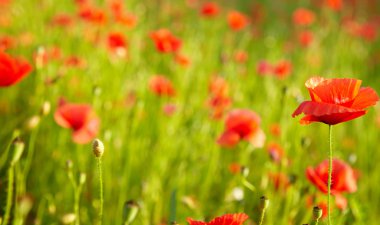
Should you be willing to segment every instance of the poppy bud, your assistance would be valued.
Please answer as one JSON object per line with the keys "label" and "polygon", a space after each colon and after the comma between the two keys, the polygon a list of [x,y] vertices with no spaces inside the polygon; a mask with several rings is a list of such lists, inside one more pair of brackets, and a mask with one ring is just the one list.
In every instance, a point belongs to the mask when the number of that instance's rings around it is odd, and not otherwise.
{"label": "poppy bud", "polygon": [[170,225],[178,225],[180,224],[175,221],[174,221],[170,223],[172,224]]}
{"label": "poppy bud", "polygon": [[76,215],[73,213],[69,213],[64,215],[61,217],[61,222],[64,224],[72,224],[76,219]]}
{"label": "poppy bud", "polygon": [[51,109],[51,105],[50,102],[46,101],[45,101],[42,106],[40,112],[41,115],[44,116],[48,115],[49,114]]}
{"label": "poppy bud", "polygon": [[73,167],[73,162],[71,160],[67,160],[66,163],[66,168],[67,170],[71,170]]}
{"label": "poppy bud", "polygon": [[267,197],[263,196],[260,198],[260,207],[262,210],[266,210],[268,208],[269,204],[269,199]]}
{"label": "poppy bud", "polygon": [[241,175],[245,178],[247,178],[249,174],[249,168],[248,168],[244,166],[242,166],[241,169]]}
{"label": "poppy bud", "polygon": [[124,224],[126,224],[127,225],[132,223],[136,217],[139,210],[139,206],[135,201],[131,200],[130,200],[126,202],[125,202],[123,210],[123,218]]}
{"label": "poppy bud", "polygon": [[86,174],[82,172],[83,173],[80,173],[79,178],[79,182],[82,186],[86,181]]}
{"label": "poppy bud", "polygon": [[36,115],[35,115],[30,118],[29,119],[26,124],[27,129],[32,130],[38,126],[40,122],[40,116]]}
{"label": "poppy bud", "polygon": [[316,205],[313,209],[313,216],[314,220],[319,220],[322,216],[323,213],[321,208],[317,206]]}
{"label": "poppy bud", "polygon": [[99,158],[103,155],[104,151],[104,147],[103,143],[99,139],[95,139],[93,142],[92,146],[94,155],[98,158]]}
{"label": "poppy bud", "polygon": [[13,144],[13,156],[11,162],[11,166],[14,166],[19,160],[23,152],[25,146],[23,141],[22,141],[18,138],[17,138],[13,141],[12,146]]}

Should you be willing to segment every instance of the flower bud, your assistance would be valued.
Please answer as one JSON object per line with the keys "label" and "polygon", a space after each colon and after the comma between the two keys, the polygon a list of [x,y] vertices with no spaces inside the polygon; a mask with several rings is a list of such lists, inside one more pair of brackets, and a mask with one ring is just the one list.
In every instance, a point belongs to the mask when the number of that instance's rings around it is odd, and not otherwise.
{"label": "flower bud", "polygon": [[269,199],[264,196],[263,195],[260,199],[260,207],[262,210],[266,210],[268,208],[269,204]]}
{"label": "flower bud", "polygon": [[126,202],[125,202],[123,210],[123,220],[124,224],[131,224],[134,220],[136,217],[139,210],[139,206],[138,205],[135,201],[131,200],[130,200]]}
{"label": "flower bud", "polygon": [[17,138],[13,141],[12,146],[13,144],[13,156],[11,162],[11,166],[15,165],[19,160],[23,152],[25,146],[23,141],[22,141],[18,138]]}
{"label": "flower bud", "polygon": [[48,115],[49,114],[51,109],[51,105],[50,102],[46,101],[45,101],[42,106],[40,112],[41,115],[44,116]]}
{"label": "flower bud", "polygon": [[102,156],[104,152],[104,147],[103,143],[99,139],[95,139],[92,144],[93,151],[94,155],[98,158],[102,157]]}
{"label": "flower bud", "polygon": [[322,216],[323,213],[321,208],[317,206],[316,205],[313,209],[313,216],[314,220],[319,220]]}

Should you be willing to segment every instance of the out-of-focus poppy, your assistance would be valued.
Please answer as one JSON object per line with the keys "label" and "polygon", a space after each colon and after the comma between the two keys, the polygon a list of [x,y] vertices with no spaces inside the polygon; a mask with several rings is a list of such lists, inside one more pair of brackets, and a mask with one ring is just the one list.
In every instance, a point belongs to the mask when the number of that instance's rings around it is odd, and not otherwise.
{"label": "out-of-focus poppy", "polygon": [[298,34],[298,40],[301,46],[306,47],[308,47],[311,43],[313,40],[313,33],[310,31],[303,31]]}
{"label": "out-of-focus poppy", "polygon": [[284,79],[289,76],[292,70],[292,65],[290,61],[285,60],[281,60],[274,66],[273,71],[276,77],[278,77],[280,79]]}
{"label": "out-of-focus poppy", "polygon": [[256,69],[258,74],[263,76],[271,74],[273,71],[273,66],[271,64],[264,60],[262,60],[257,63],[257,69]]}
{"label": "out-of-focus poppy", "polygon": [[219,5],[214,2],[207,2],[203,4],[200,11],[201,14],[206,17],[214,17],[218,15],[220,10],[219,7]]}
{"label": "out-of-focus poppy", "polygon": [[124,8],[123,1],[119,0],[114,0],[110,2],[110,7],[115,21],[126,26],[131,27],[135,26],[137,20],[136,16],[131,13],[125,11]]}
{"label": "out-of-focus poppy", "polygon": [[293,16],[293,23],[296,25],[300,25],[305,26],[310,25],[314,22],[315,18],[315,14],[311,11],[307,9],[303,8],[298,8],[298,9],[294,11]]}
{"label": "out-of-focus poppy", "polygon": [[166,96],[170,97],[175,95],[175,91],[174,89],[171,81],[165,77],[161,75],[158,75],[151,77],[149,81],[149,87],[152,92],[159,96]]}
{"label": "out-of-focus poppy", "polygon": [[238,63],[242,63],[242,64],[246,62],[248,59],[248,53],[246,51],[240,50],[241,51],[236,51],[234,57],[235,61]]}
{"label": "out-of-focus poppy", "polygon": [[73,21],[73,19],[70,15],[61,13],[54,16],[51,21],[52,25],[64,27],[68,27],[68,26],[72,25]]}
{"label": "out-of-focus poppy", "polygon": [[263,147],[265,140],[265,135],[260,126],[260,118],[255,112],[245,109],[235,109],[230,112],[227,117],[225,123],[225,129],[221,136],[218,139],[218,144],[224,147],[234,147],[240,140],[244,140],[249,142],[255,147],[260,148],[258,147]]}
{"label": "out-of-focus poppy", "polygon": [[271,159],[275,162],[280,162],[284,156],[284,154],[285,154],[283,149],[278,143],[272,142],[268,144],[267,149],[268,152]]}
{"label": "out-of-focus poppy", "polygon": [[175,112],[177,108],[175,104],[169,103],[167,105],[166,103],[163,107],[163,111],[166,116],[172,116]]}
{"label": "out-of-focus poppy", "polygon": [[4,37],[0,37],[0,51],[4,51],[8,49],[13,47],[15,43],[13,38],[12,38],[8,36],[2,36]]}
{"label": "out-of-focus poppy", "polygon": [[269,177],[274,186],[275,191],[284,190],[286,191],[287,189],[291,184],[289,177],[289,176],[283,173],[269,173]]}
{"label": "out-of-focus poppy", "polygon": [[106,23],[107,19],[107,17],[105,13],[102,9],[97,8],[88,4],[84,4],[86,5],[81,6],[78,13],[81,18],[86,21],[91,23],[100,25]]}
{"label": "out-of-focus poppy", "polygon": [[[351,193],[356,191],[357,189],[356,179],[354,171],[350,166],[343,161],[338,159],[333,159],[332,164],[333,162],[332,176],[331,193],[334,195],[344,192],[348,192]],[[329,163],[327,159],[315,168],[308,167],[306,171],[306,175],[310,182],[312,182],[318,189],[324,193],[328,193],[328,173]]]}
{"label": "out-of-focus poppy", "polygon": [[333,125],[360,117],[367,113],[366,108],[375,105],[379,98],[375,91],[371,88],[368,87],[360,88],[361,84],[361,80],[346,78],[327,79],[320,77],[311,77],[305,84],[309,91],[311,97],[311,101],[306,101],[302,102],[292,115],[294,117],[302,113],[306,114],[300,121],[301,124],[308,124],[314,122],[322,122],[326,124]]}
{"label": "out-of-focus poppy", "polygon": [[233,174],[237,174],[241,172],[242,167],[239,163],[235,162],[234,162],[230,164],[229,167],[229,171]]}
{"label": "out-of-focus poppy", "polygon": [[325,3],[327,7],[333,10],[337,11],[341,10],[341,9],[343,5],[343,4],[342,0],[325,0]]}
{"label": "out-of-focus poppy", "polygon": [[63,100],[60,100],[59,105],[54,115],[54,118],[57,124],[63,127],[72,129],[73,133],[72,137],[74,142],[80,144],[84,144],[89,142],[95,138],[98,132],[99,128],[100,120],[92,109],[90,105],[86,104],[82,104],[68,103]]}
{"label": "out-of-focus poppy", "polygon": [[211,117],[214,119],[219,119],[223,116],[225,111],[229,108],[231,104],[231,100],[229,96],[228,95],[228,84],[226,80],[224,78],[220,77],[213,77],[210,82],[209,87],[209,94],[210,96],[208,100],[208,105],[211,109],[212,110]]}
{"label": "out-of-focus poppy", "polygon": [[86,66],[86,61],[83,59],[77,56],[71,55],[73,56],[68,56],[65,60],[64,64],[69,67],[71,67],[82,68]]}
{"label": "out-of-focus poppy", "polygon": [[150,35],[154,42],[158,51],[164,53],[168,53],[177,52],[180,48],[182,44],[181,40],[174,36],[169,30],[165,29],[160,29],[156,31],[151,33]]}
{"label": "out-of-focus poppy", "polygon": [[107,39],[108,47],[110,50],[112,52],[122,57],[126,55],[127,51],[127,41],[125,40],[125,36],[121,33],[119,32],[113,32],[109,34]]}
{"label": "out-of-focus poppy", "polygon": [[235,214],[227,214],[216,218],[209,222],[196,221],[191,218],[187,218],[188,223],[191,225],[241,225],[249,218],[246,214],[242,213],[237,213]]}
{"label": "out-of-focus poppy", "polygon": [[280,124],[276,123],[272,124],[271,124],[269,128],[270,133],[274,136],[277,137],[279,137],[281,134],[281,129]]}
{"label": "out-of-focus poppy", "polygon": [[190,58],[182,54],[176,54],[174,60],[175,58],[175,62],[176,62],[180,65],[184,67],[188,67],[191,63],[190,59],[188,59]]}
{"label": "out-of-focus poppy", "polygon": [[26,61],[22,59],[14,58],[2,51],[0,51],[0,87],[5,87],[13,85],[19,82],[20,81],[31,72],[32,68],[32,66]]}
{"label": "out-of-focus poppy", "polygon": [[228,23],[229,25],[232,30],[237,31],[241,30],[247,26],[248,24],[248,19],[245,15],[240,12],[236,11],[230,11],[227,16]]}

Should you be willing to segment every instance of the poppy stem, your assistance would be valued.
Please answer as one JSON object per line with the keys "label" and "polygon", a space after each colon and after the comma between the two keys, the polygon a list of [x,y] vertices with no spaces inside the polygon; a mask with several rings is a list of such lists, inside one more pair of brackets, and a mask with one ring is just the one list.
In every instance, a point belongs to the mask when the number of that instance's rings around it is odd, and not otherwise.
{"label": "poppy stem", "polygon": [[100,225],[102,224],[103,210],[103,187],[102,170],[101,161],[101,157],[99,157],[98,159],[97,157],[97,161],[99,176],[99,194],[100,200],[99,217],[99,223]]}
{"label": "poppy stem", "polygon": [[328,179],[328,205],[327,203],[328,224],[331,225],[331,217],[330,213],[331,211],[330,207],[331,189],[332,171],[332,159],[333,155],[332,144],[332,125],[329,125],[329,162]]}

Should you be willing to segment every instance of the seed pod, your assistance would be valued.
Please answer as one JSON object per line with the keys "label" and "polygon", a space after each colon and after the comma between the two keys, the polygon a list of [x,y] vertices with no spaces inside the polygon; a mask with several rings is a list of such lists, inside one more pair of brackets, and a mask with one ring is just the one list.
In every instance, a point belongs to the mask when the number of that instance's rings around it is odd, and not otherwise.
{"label": "seed pod", "polygon": [[92,144],[93,151],[94,155],[98,158],[102,157],[102,156],[104,152],[104,147],[103,143],[99,139],[95,139]]}

